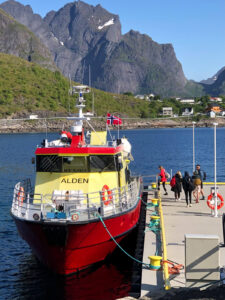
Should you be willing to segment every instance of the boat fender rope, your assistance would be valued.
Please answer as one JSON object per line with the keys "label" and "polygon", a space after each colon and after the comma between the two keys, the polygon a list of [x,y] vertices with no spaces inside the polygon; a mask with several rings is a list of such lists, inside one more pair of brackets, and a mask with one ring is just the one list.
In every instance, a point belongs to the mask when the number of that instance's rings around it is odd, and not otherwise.
{"label": "boat fender rope", "polygon": [[99,218],[103,226],[106,230],[109,235],[114,242],[120,249],[123,252],[129,257],[136,262],[146,266],[149,270],[150,268],[149,264],[143,262],[139,260],[132,256],[121,247],[114,238],[108,229],[102,218],[99,213],[96,212],[97,217]]}
{"label": "boat fender rope", "polygon": [[[207,203],[208,207],[213,210],[215,209],[215,205],[214,200],[212,202],[212,200],[214,196],[214,194],[212,193],[208,196]],[[224,198],[223,200],[222,194],[221,196],[218,192],[217,195],[217,196],[220,200],[220,204],[217,204],[217,208],[218,210],[223,207],[224,203]]]}
{"label": "boat fender rope", "polygon": [[177,263],[170,260],[162,260],[161,263],[162,266],[165,262],[166,263],[172,266],[168,266],[168,270],[169,274],[174,274],[172,275],[179,274],[180,274],[180,270],[183,270],[184,269],[184,265],[180,264]]}

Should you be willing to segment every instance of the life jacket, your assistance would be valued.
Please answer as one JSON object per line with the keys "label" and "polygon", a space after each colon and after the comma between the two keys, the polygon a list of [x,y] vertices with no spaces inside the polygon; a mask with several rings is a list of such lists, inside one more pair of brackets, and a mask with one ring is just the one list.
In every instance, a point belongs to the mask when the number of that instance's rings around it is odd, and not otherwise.
{"label": "life jacket", "polygon": [[176,185],[176,180],[175,176],[173,176],[170,182],[170,186],[173,187]]}

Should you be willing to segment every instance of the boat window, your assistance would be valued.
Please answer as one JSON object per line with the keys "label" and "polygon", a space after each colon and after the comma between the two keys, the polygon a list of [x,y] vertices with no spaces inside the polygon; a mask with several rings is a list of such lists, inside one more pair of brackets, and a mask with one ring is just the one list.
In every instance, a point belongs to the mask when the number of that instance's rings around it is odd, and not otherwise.
{"label": "boat window", "polygon": [[37,155],[36,158],[36,171],[39,172],[61,172],[62,168],[62,157],[60,157],[56,155]]}
{"label": "boat window", "polygon": [[87,157],[77,157],[69,156],[67,157],[63,157],[63,172],[87,172],[89,171],[88,166]]}
{"label": "boat window", "polygon": [[93,172],[114,171],[116,171],[116,168],[115,159],[113,155],[93,155],[91,156],[90,157],[90,171]]}

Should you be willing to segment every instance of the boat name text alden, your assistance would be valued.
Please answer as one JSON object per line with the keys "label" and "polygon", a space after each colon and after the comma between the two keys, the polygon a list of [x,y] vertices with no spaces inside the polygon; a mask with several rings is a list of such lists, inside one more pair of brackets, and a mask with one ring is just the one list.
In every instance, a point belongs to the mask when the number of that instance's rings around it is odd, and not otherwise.
{"label": "boat name text alden", "polygon": [[83,183],[88,183],[89,181],[89,179],[87,178],[70,178],[72,179],[66,178],[68,179],[63,178],[61,181],[61,183],[80,183],[78,184]]}

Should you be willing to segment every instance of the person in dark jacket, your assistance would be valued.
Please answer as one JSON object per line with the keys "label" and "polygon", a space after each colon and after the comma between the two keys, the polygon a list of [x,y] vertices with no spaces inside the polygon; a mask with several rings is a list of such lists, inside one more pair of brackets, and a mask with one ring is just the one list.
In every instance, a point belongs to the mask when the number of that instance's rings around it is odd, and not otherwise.
{"label": "person in dark jacket", "polygon": [[185,196],[187,207],[189,206],[190,207],[192,206],[191,201],[192,203],[192,192],[195,188],[195,186],[192,179],[187,171],[185,171],[184,176],[182,180],[182,184],[185,195]]}
{"label": "person in dark jacket", "polygon": [[176,182],[175,186],[170,189],[173,191],[174,191],[175,199],[176,200],[178,200],[179,202],[180,198],[180,194],[182,190],[182,176],[180,171],[178,171],[175,175]]}

